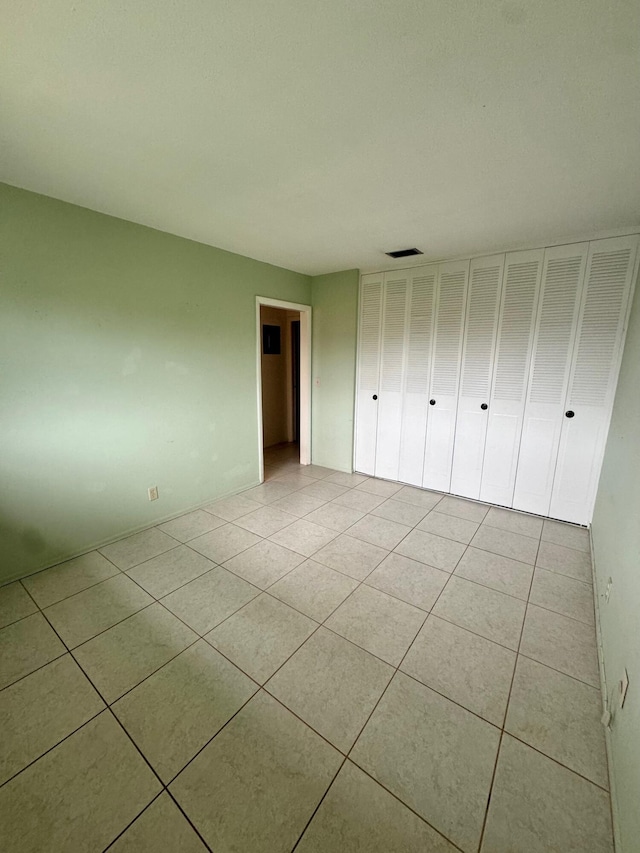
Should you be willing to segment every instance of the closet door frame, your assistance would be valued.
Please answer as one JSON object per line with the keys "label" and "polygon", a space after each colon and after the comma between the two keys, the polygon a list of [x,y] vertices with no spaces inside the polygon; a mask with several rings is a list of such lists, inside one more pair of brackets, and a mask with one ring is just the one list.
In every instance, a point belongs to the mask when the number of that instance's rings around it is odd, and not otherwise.
{"label": "closet door frame", "polygon": [[[422,487],[448,493],[450,490],[458,396],[460,385],[460,371],[465,325],[470,259],[440,264],[438,270],[437,290],[431,365],[430,398],[430,409],[428,414]],[[444,276],[464,273],[463,295],[461,302],[461,309],[456,334],[458,335],[455,386],[449,394],[442,390],[445,384],[438,386],[438,349],[439,337],[444,338],[443,330],[440,324],[440,313],[443,302]]]}
{"label": "closet door frame", "polygon": [[[399,467],[399,481],[416,486],[422,486],[426,436],[429,408],[429,396],[433,347],[438,269],[438,264],[431,264],[409,270],[410,282],[408,298],[405,341],[406,353]],[[430,305],[425,302],[422,307],[426,318],[426,323],[422,333],[426,335],[426,346],[423,347],[426,358],[424,391],[415,390],[419,383],[412,371],[413,360],[420,352],[419,338],[421,333],[420,329],[414,330],[413,323],[419,324],[421,317],[413,314],[417,306],[414,298],[417,286],[433,277]]]}
{"label": "closet door frame", "polygon": [[[594,240],[590,243],[572,356],[563,415],[561,433],[549,514],[567,521],[585,525],[591,521],[621,363],[626,334],[638,272],[638,236]],[[600,406],[572,400],[573,386],[579,362],[579,350],[589,295],[590,277],[594,256],[607,250],[620,250],[626,246],[630,253],[629,262],[625,275],[614,345],[610,361],[610,369],[604,402]],[[580,474],[572,476],[571,469],[576,467],[574,450],[581,445],[587,452],[581,455],[588,467],[583,478]],[[573,412],[574,417],[567,417],[567,412]],[[579,475],[583,483],[576,482]]]}
{"label": "closet door frame", "polygon": [[[354,445],[353,466],[355,471],[371,475],[374,473],[377,430],[377,399],[379,387],[381,354],[380,349],[382,314],[382,302],[384,290],[384,280],[382,272],[361,276],[359,289],[358,310],[357,360],[356,375],[354,425]],[[380,303],[377,329],[376,368],[373,372],[376,376],[376,389],[361,389],[363,368],[362,349],[363,345],[364,293],[366,285],[380,283]]]}
{"label": "closet door frame", "polygon": [[[505,263],[505,254],[499,254],[471,259],[469,269],[462,354],[460,362],[459,385],[450,489],[453,494],[477,500],[480,495],[487,428],[501,306]],[[471,323],[479,323],[481,304],[474,305],[474,273],[478,274],[475,287],[482,288],[480,276],[497,270],[495,297],[489,322],[491,327],[489,352],[482,355],[488,358],[486,374],[486,388],[481,394],[477,389],[467,388],[476,392],[464,394],[467,367],[471,373],[474,363],[478,362],[477,356],[472,353],[472,346],[482,337],[483,329],[478,325],[472,330]],[[478,377],[477,382],[482,383],[483,377]],[[469,386],[474,384],[469,375]],[[477,341],[470,340],[473,333]]]}
{"label": "closet door frame", "polygon": [[[576,356],[587,291],[587,274],[592,253],[607,241],[627,239],[636,245],[624,311],[624,316],[616,341],[605,406],[598,409],[601,420],[594,456],[584,464],[591,465],[596,474],[589,481],[587,511],[579,517],[568,517],[564,509],[557,510],[555,517],[581,524],[590,523],[624,349],[626,335],[635,287],[640,274],[640,236],[636,231],[618,236],[505,253],[500,290],[500,300],[492,356],[492,373],[486,425],[480,500],[546,516],[554,516],[552,507],[562,472],[564,448],[571,445],[570,430],[565,423],[576,366]],[[402,365],[400,431],[400,458],[396,480],[451,494],[457,422],[462,391],[463,362],[466,340],[471,263],[484,260],[480,257],[361,275],[359,289],[356,386],[354,413],[354,470],[375,475],[378,422],[378,407],[373,397],[380,393],[385,273],[389,276],[407,275]],[[506,397],[501,402],[495,395],[508,266],[522,257],[542,255],[542,261],[538,270],[527,359],[524,399],[519,402]],[[559,391],[550,378],[548,400],[540,376],[532,399],[538,349],[550,260],[572,257],[572,250],[582,255],[563,379],[562,403],[557,400]],[[411,409],[407,376],[409,356],[413,276],[426,269],[437,271],[430,323],[428,399],[436,399],[436,406],[425,407],[423,420],[420,415],[419,393],[414,394],[415,423],[407,432],[405,419]],[[437,401],[443,399],[443,362],[440,358],[440,392],[434,388],[438,339],[438,318],[443,295],[442,275],[457,268],[466,269],[459,347],[451,359],[457,358],[456,394],[447,411],[449,427],[438,423]],[[506,485],[486,479],[492,418],[499,417],[513,421],[509,428],[517,437],[510,443],[519,445],[505,467]],[[379,284],[377,330],[370,330],[369,343],[376,364],[367,366],[370,385],[372,374],[376,375],[376,389],[362,389],[363,296],[366,283]],[[422,426],[424,422],[425,443],[422,458],[403,466],[402,456],[406,435],[416,437]],[[548,489],[529,500],[522,488],[527,466],[540,483],[546,478]],[[449,480],[445,473],[436,483],[426,468],[437,449],[444,449],[439,458],[449,461]],[[558,356],[548,369],[560,376],[560,362]],[[492,451],[505,444],[500,435]],[[537,369],[544,375],[544,354]],[[370,460],[363,463],[363,453]],[[566,322],[560,336],[566,333]]]}
{"label": "closet door frame", "polygon": [[[524,418],[544,263],[545,249],[523,251],[507,253],[505,257],[501,297],[488,416],[480,496],[480,500],[507,507],[512,507],[516,479],[518,459]],[[528,335],[521,375],[521,391],[519,399],[513,399],[514,375],[506,376],[501,358],[502,350],[507,345],[503,338],[510,283],[510,270],[528,265],[536,265],[532,297],[531,312],[527,323]],[[521,269],[520,276],[527,274]]]}
{"label": "closet door frame", "polygon": [[378,393],[378,406],[375,463],[374,473],[377,478],[397,481],[399,476],[405,380],[407,331],[410,300],[410,278],[408,269],[384,273],[383,281]]}
{"label": "closet door frame", "polygon": [[[548,517],[564,411],[563,407],[568,387],[572,353],[574,348],[589,248],[589,242],[584,242],[545,249],[545,254],[531,358],[523,425],[512,508]],[[552,263],[564,260],[568,262],[573,258],[579,259],[573,303],[566,342],[566,352],[556,399],[544,401],[544,389],[545,355],[538,360],[538,351],[543,331],[543,320],[557,316],[552,300],[547,306],[546,295],[554,289],[550,269]],[[543,332],[553,332],[554,323],[551,319]],[[536,375],[538,365],[543,379],[537,384]],[[548,351],[553,357],[553,344],[548,344]],[[539,387],[539,399],[534,399],[534,395]]]}

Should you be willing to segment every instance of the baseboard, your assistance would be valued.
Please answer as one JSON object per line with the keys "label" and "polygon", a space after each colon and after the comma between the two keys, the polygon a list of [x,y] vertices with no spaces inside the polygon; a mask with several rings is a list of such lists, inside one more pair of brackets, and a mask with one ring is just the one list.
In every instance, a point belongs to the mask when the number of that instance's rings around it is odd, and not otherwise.
{"label": "baseboard", "polygon": [[[202,508],[216,501],[231,497],[256,486],[260,485],[260,481],[256,480],[241,488],[209,499],[162,517],[148,524],[139,525],[94,543],[77,552],[57,557],[46,565],[42,567],[26,573],[18,573],[9,576],[0,583],[0,588],[8,584],[36,574],[106,546],[127,537],[180,517],[185,514]],[[176,545],[182,544],[176,540]]]}
{"label": "baseboard", "polygon": [[[603,715],[608,709],[609,701],[600,618],[600,608],[597,581],[597,574],[595,568],[595,553],[593,545],[592,530],[590,526],[589,534],[591,553],[592,570],[597,648],[598,661],[601,690]],[[608,771],[614,846],[615,853],[623,853],[620,839],[616,792],[611,739],[611,731],[608,726],[604,726],[606,751]]]}

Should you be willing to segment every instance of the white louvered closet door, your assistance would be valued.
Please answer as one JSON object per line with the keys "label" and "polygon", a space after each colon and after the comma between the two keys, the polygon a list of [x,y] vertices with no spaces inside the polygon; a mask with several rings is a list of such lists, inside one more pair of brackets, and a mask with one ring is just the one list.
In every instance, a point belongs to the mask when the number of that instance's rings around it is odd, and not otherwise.
{"label": "white louvered closet door", "polygon": [[403,405],[401,447],[398,479],[402,482],[422,486],[430,382],[437,271],[436,265],[410,270],[410,294],[406,338],[405,390]]}
{"label": "white louvered closet door", "polygon": [[544,250],[508,253],[505,260],[502,293],[493,378],[490,399],[480,495],[480,500],[505,506],[512,506],[523,420],[536,315],[544,256]]}
{"label": "white louvered closet door", "polygon": [[638,242],[637,236],[599,240],[591,243],[565,410],[549,515],[580,524],[588,524],[591,520],[621,356],[625,322],[628,309]]}
{"label": "white louvered closet door", "polygon": [[477,499],[480,493],[485,442],[488,418],[488,411],[504,264],[504,255],[472,259],[470,266],[465,328],[460,384],[456,423],[453,462],[450,491],[455,494]]}
{"label": "white louvered closet door", "polygon": [[408,287],[409,281],[406,270],[384,274],[384,279],[380,375],[378,401],[378,417],[375,468],[375,476],[380,478],[398,480],[402,421],[402,409],[404,380],[405,334]]}
{"label": "white louvered closet door", "polygon": [[514,508],[543,515],[548,515],[561,430],[583,278],[588,250],[588,243],[549,248],[545,253],[540,302],[536,326],[513,504]]}
{"label": "white louvered closet door", "polygon": [[377,421],[377,401],[379,377],[380,342],[382,310],[383,280],[382,273],[362,276],[360,294],[360,316],[358,354],[358,369],[355,438],[355,469],[361,473],[373,475],[375,468]]}
{"label": "white louvered closet door", "polygon": [[450,487],[460,367],[462,349],[469,264],[467,260],[440,264],[438,273],[435,329],[429,402],[430,406],[427,424],[423,487],[448,492]]}

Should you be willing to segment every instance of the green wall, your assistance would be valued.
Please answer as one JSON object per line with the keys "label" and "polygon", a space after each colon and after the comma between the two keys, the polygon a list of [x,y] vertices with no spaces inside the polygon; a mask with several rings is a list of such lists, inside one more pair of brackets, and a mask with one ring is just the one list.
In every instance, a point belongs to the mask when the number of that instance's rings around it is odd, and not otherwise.
{"label": "green wall", "polygon": [[357,321],[359,270],[351,270],[312,278],[313,330],[313,362],[312,459],[315,464],[351,472],[353,460],[353,443]]}
{"label": "green wall", "polygon": [[[620,853],[637,853],[640,840],[640,287],[637,286],[628,332],[592,526],[592,533],[605,673],[613,717],[610,735],[614,811]],[[618,683],[626,667],[629,677],[629,686],[624,708],[620,711],[617,700]],[[609,576],[613,581],[609,602],[605,603],[603,595]]]}
{"label": "green wall", "polygon": [[[0,583],[22,576],[213,499],[258,482],[255,295],[309,304],[311,296],[311,278],[12,187],[0,184],[0,442]],[[146,488],[157,484],[161,499],[150,504]]]}

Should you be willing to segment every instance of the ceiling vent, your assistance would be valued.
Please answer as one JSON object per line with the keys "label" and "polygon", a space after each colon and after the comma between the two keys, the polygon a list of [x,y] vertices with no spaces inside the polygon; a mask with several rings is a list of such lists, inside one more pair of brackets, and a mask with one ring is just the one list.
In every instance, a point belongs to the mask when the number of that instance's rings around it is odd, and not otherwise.
{"label": "ceiling vent", "polygon": [[414,247],[414,248],[405,249],[396,251],[386,252],[385,254],[393,258],[402,258],[417,255],[421,255],[424,253],[422,251]]}

